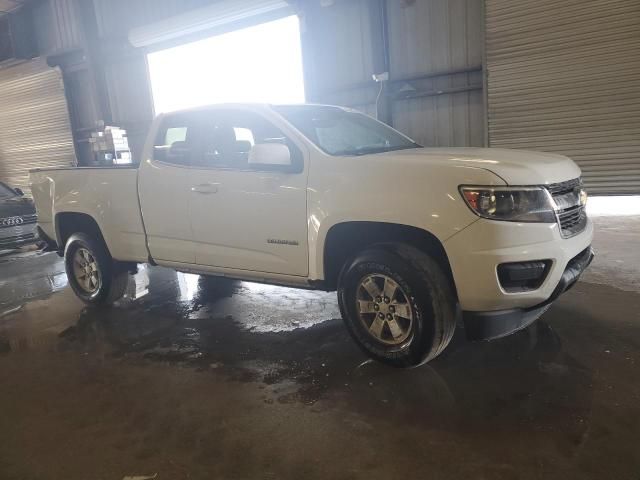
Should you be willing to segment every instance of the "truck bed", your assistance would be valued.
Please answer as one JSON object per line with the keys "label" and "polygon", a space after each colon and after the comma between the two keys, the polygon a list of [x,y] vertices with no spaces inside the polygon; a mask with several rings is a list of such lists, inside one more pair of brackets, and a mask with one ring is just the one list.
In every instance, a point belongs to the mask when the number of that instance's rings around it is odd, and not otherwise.
{"label": "truck bed", "polygon": [[91,216],[98,224],[112,256],[115,260],[141,262],[147,261],[148,254],[142,217],[140,210],[137,189],[138,170],[136,166],[127,166],[44,169],[31,170],[30,175],[33,195],[38,215],[39,226],[49,238],[56,239],[56,222],[60,214],[83,214]]}

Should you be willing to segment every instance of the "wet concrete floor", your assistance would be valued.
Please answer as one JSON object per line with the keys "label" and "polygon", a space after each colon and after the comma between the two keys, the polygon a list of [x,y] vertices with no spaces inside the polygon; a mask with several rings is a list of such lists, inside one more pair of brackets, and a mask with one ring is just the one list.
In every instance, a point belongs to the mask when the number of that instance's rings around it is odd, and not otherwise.
{"label": "wet concrete floor", "polygon": [[[0,479],[121,479],[126,476],[157,474],[157,479],[569,479],[640,479],[640,293],[583,281],[554,305],[537,324],[513,336],[495,342],[468,343],[460,330],[446,353],[428,365],[410,370],[393,369],[368,361],[349,338],[340,320],[334,294],[304,291],[181,274],[160,268],[143,268],[130,284],[128,297],[110,310],[87,309],[68,289],[61,260],[54,254],[27,253],[0,257]],[[603,275],[596,262],[594,277],[602,283]]]}

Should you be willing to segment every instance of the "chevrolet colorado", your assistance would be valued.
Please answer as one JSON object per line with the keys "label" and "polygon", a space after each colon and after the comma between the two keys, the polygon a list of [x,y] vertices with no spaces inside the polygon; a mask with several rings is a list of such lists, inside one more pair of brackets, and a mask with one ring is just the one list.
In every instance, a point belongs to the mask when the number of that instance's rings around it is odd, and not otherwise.
{"label": "chevrolet colorado", "polygon": [[397,366],[419,365],[439,355],[451,340],[459,317],[469,339],[494,339],[516,331],[535,321],[559,295],[572,286],[592,259],[593,226],[585,211],[586,197],[577,165],[565,156],[514,150],[470,148],[425,148],[390,127],[356,111],[333,106],[313,105],[280,106],[235,104],[207,107],[161,115],[153,122],[139,166],[37,170],[31,172],[32,191],[37,207],[40,234],[64,257],[71,288],[88,304],[108,304],[120,298],[138,263],[147,262],[187,272],[298,287],[337,291],[339,304],[347,329],[361,348],[373,358]]}

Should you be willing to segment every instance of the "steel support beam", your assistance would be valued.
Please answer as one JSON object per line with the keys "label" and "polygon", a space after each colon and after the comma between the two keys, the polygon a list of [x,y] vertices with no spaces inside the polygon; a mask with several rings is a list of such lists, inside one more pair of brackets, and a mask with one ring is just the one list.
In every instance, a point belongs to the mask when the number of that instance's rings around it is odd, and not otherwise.
{"label": "steel support beam", "polygon": [[[390,65],[389,42],[387,10],[386,0],[371,0],[369,9],[370,17],[371,42],[372,46],[374,71],[372,74],[381,74],[386,72],[390,75]],[[391,100],[387,94],[388,82],[383,82],[378,86],[382,89],[377,101],[377,115],[379,120],[390,125],[392,124],[392,105]]]}

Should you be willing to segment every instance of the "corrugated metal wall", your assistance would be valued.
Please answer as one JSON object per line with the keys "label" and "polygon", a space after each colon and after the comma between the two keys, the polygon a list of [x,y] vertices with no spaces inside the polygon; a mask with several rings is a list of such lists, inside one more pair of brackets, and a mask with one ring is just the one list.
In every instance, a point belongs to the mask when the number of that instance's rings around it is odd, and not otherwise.
{"label": "corrugated metal wall", "polygon": [[[387,92],[391,106],[391,124],[426,145],[439,146],[482,146],[485,142],[485,123],[482,68],[482,2],[478,0],[419,0],[415,1],[385,0],[388,16],[389,60],[390,80]],[[379,8],[380,2],[368,0],[342,0],[322,8],[317,1],[306,6],[304,20],[306,40],[303,45],[306,56],[311,58],[312,84],[310,100],[352,106],[371,114],[375,114],[375,103],[379,88],[372,78],[372,74],[381,72],[381,50],[375,50],[377,30],[371,26],[371,9]]]}
{"label": "corrugated metal wall", "polygon": [[[418,78],[422,75],[429,78],[406,83],[419,91],[414,94],[407,93],[408,99],[395,101],[393,111],[393,125],[426,145],[443,146],[483,146],[485,141],[485,122],[482,68],[483,48],[482,43],[482,2],[478,0],[427,0],[405,6],[401,1],[388,1],[390,54],[392,78]],[[420,95],[421,91],[428,94]]]}
{"label": "corrugated metal wall", "polygon": [[42,60],[35,60],[4,69],[0,78],[0,179],[14,187],[19,187],[28,192],[28,169],[75,165],[75,157],[73,140],[62,79],[59,70],[50,68]]}
{"label": "corrugated metal wall", "polygon": [[[372,49],[372,36],[369,16],[370,0],[340,1],[328,7],[322,7],[319,2],[309,2],[304,11],[303,35],[307,35],[309,39],[307,56],[313,63],[313,76],[311,80],[315,90],[319,96],[328,96],[341,93],[345,90],[355,90],[352,86],[373,81],[371,76],[374,72],[374,53]],[[351,103],[372,103],[370,98],[354,98]]]}
{"label": "corrugated metal wall", "polygon": [[39,50],[41,54],[45,54],[53,52],[66,51],[77,47],[83,44],[84,39],[77,7],[76,0],[48,0],[34,3],[32,8],[36,34],[38,38]]}
{"label": "corrugated metal wall", "polygon": [[640,193],[640,0],[573,0],[569,1],[541,0],[534,2],[527,0],[486,0],[486,47],[487,53],[489,129],[490,145],[497,147],[524,148],[562,153],[570,156],[581,166],[586,185],[591,193]]}

